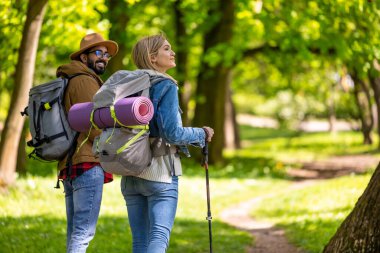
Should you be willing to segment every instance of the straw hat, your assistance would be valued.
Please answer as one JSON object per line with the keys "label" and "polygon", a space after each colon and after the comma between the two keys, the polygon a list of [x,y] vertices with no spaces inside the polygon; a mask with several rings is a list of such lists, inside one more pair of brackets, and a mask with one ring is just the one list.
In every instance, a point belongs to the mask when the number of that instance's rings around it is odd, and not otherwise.
{"label": "straw hat", "polygon": [[74,60],[79,59],[80,54],[93,47],[98,46],[104,46],[107,48],[108,52],[111,56],[115,56],[117,54],[118,50],[118,44],[115,42],[111,40],[104,40],[104,39],[100,34],[96,33],[91,33],[93,34],[88,34],[84,37],[82,39],[80,43],[80,50],[71,54],[70,59]]}

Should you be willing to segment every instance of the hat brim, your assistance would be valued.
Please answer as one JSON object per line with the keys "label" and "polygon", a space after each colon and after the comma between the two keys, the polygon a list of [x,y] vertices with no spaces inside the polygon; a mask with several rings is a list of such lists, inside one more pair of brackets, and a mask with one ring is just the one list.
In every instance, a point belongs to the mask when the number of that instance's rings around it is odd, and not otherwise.
{"label": "hat brim", "polygon": [[108,52],[112,57],[116,55],[118,51],[118,44],[115,42],[111,40],[105,40],[107,41],[103,41],[91,44],[85,47],[78,51],[71,54],[70,57],[71,60],[78,60],[80,55],[87,50],[93,47],[100,46],[104,46],[107,48]]}

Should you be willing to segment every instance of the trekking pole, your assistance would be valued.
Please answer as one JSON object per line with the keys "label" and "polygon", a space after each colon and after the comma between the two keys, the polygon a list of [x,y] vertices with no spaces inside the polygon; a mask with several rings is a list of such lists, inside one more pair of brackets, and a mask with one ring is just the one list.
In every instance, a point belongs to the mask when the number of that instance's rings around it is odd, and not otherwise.
{"label": "trekking pole", "polygon": [[203,163],[202,165],[204,166],[206,174],[206,181],[207,201],[207,215],[206,220],[208,220],[209,230],[209,245],[210,253],[212,253],[212,233],[211,222],[212,220],[210,202],[210,194],[209,183],[208,164],[208,144],[206,140],[206,143],[203,149],[202,148],[203,159]]}

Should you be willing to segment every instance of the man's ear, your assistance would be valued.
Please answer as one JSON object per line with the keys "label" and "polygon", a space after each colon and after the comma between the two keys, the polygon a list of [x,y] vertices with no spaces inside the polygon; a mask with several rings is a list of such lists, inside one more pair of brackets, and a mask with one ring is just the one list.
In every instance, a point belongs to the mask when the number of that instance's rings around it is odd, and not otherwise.
{"label": "man's ear", "polygon": [[80,57],[81,61],[86,64],[87,62],[87,55],[85,54],[81,54]]}

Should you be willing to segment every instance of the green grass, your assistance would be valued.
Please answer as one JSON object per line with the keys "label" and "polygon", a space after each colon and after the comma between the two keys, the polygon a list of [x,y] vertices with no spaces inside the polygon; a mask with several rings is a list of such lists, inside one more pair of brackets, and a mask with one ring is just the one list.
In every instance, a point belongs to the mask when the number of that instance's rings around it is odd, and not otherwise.
{"label": "green grass", "polygon": [[[252,211],[252,215],[259,219],[268,220],[285,229],[286,235],[293,243],[305,249],[309,252],[321,252],[324,246],[333,235],[342,222],[354,206],[358,198],[364,190],[369,180],[371,172],[366,175],[354,175],[322,182],[302,190],[283,190],[279,192],[269,191],[276,194],[270,199],[266,199]],[[301,165],[300,161],[322,160],[332,156],[363,154],[370,154],[380,157],[375,144],[366,146],[362,144],[362,133],[351,131],[334,133],[303,133],[286,130],[264,129],[254,129],[243,126],[242,131],[245,146],[241,151],[226,153],[230,160],[245,161],[242,163],[247,165],[246,161],[251,161],[265,173],[258,173],[256,175],[283,176],[288,167],[296,168]]]}
{"label": "green grass", "polygon": [[255,218],[269,221],[285,229],[286,234],[290,241],[312,253],[322,252],[323,248],[334,234],[341,223],[353,208],[357,200],[361,195],[369,181],[370,175],[354,175],[341,178],[328,180],[324,182],[320,182],[316,184],[300,190],[290,192],[285,190],[268,199],[263,200],[251,213]]}
{"label": "green grass", "polygon": [[[374,146],[363,146],[360,132],[341,132],[334,135],[327,133],[302,133],[286,130],[262,129],[242,126],[243,149],[233,152],[229,151],[225,153],[226,161],[224,165],[210,166],[210,175],[211,201],[214,248],[214,252],[244,252],[247,247],[253,243],[253,239],[248,232],[240,231],[221,222],[219,218],[221,211],[242,201],[256,197],[276,193],[275,197],[265,200],[251,213],[256,217],[272,221],[285,229],[287,237],[293,242],[311,252],[319,252],[352,208],[369,180],[370,175],[355,175],[339,179],[330,180],[301,190],[287,191],[290,182],[286,176],[287,167],[297,167],[300,161],[309,161],[315,159],[324,159],[330,156],[369,153],[379,156]],[[63,189],[55,190],[55,163],[41,163],[37,161],[29,160],[27,177],[17,179],[17,185],[9,190],[7,194],[0,195],[0,252],[63,252],[65,247],[66,222]],[[204,170],[195,159],[183,159],[184,176],[180,178],[180,192],[178,209],[170,243],[169,253],[179,252],[194,253],[208,252],[208,225],[205,219],[207,208]],[[131,252],[131,237],[124,200],[120,192],[120,178],[116,177],[114,182],[105,185],[103,201],[95,239],[91,242],[88,252]]]}
{"label": "green grass", "polygon": [[348,155],[362,154],[365,153],[373,154],[380,157],[380,153],[377,149],[377,138],[374,138],[374,144],[370,145],[363,145],[363,138],[361,133],[356,131],[339,132],[335,133],[321,132],[310,133],[287,130],[253,128],[246,126],[242,126],[241,131],[244,147],[241,151],[235,152],[227,152],[226,155],[231,156],[248,157],[252,158],[256,157],[263,158],[272,159],[277,162],[290,163],[296,163],[300,161],[308,161],[325,159],[331,156]]}
{"label": "green grass", "polygon": [[[54,189],[55,177],[30,176],[23,179],[19,179],[16,187],[12,188],[6,195],[0,195],[0,244],[1,252],[63,252],[65,247],[65,213],[63,189]],[[229,206],[249,198],[257,196],[274,188],[273,183],[277,182],[276,187],[280,188],[288,184],[282,180],[228,179],[212,178],[210,184],[212,200],[211,204],[213,219],[212,224],[213,228],[214,248],[215,252],[245,252],[245,248],[252,244],[253,238],[246,232],[240,231],[222,223],[218,217],[220,211]],[[190,177],[182,176],[180,180],[180,193],[178,209],[170,244],[169,252],[187,252],[191,253],[208,252],[208,224],[205,219],[207,211],[205,181],[204,177]],[[131,237],[125,204],[119,188],[120,178],[116,177],[114,182],[105,185],[100,217],[95,238],[91,243],[88,252],[131,252]]]}

